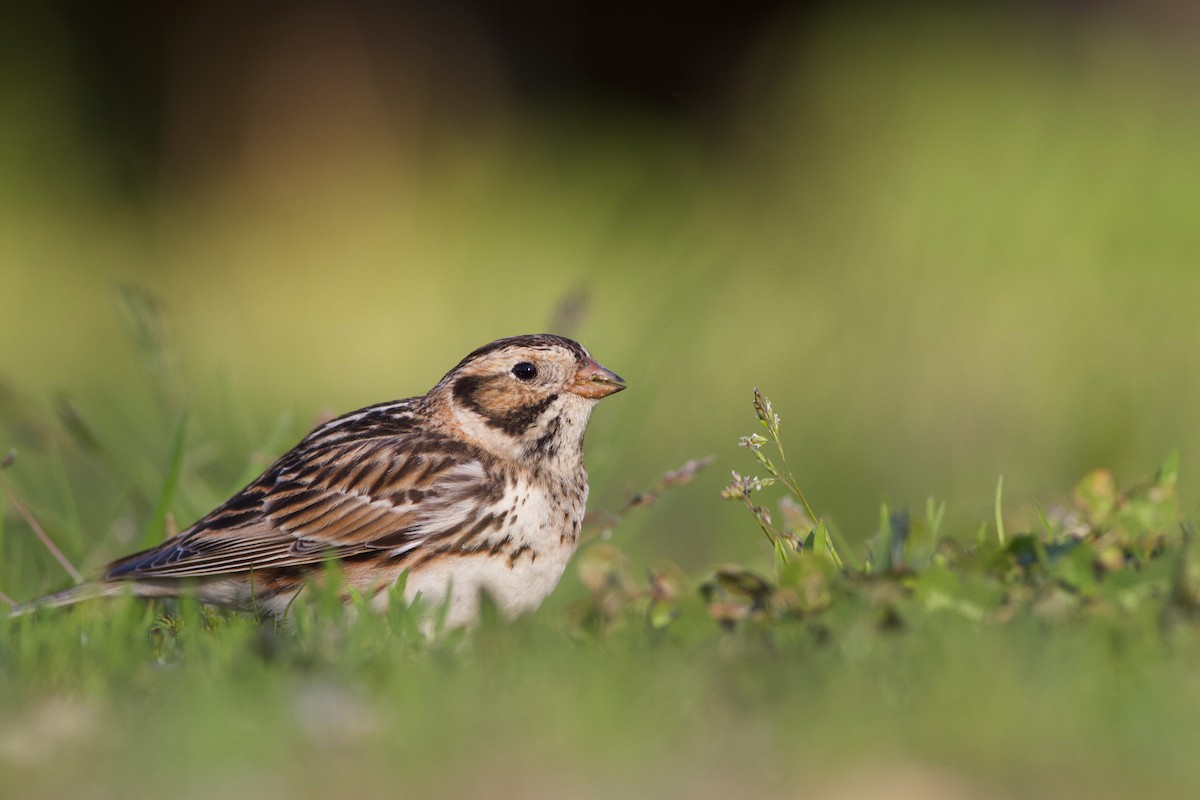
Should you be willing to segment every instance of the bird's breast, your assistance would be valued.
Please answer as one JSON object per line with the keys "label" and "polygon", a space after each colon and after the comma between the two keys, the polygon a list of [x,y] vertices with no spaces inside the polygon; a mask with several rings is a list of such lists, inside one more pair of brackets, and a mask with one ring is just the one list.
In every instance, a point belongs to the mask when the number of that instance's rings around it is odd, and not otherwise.
{"label": "bird's breast", "polygon": [[503,495],[491,507],[481,510],[496,520],[494,524],[479,534],[476,541],[456,552],[446,553],[411,569],[405,590],[410,599],[419,594],[425,602],[437,605],[449,599],[447,622],[452,626],[470,622],[477,615],[480,592],[487,592],[502,612],[509,618],[536,609],[555,588],[576,548],[587,497],[586,474],[567,480],[519,480],[509,483]]}

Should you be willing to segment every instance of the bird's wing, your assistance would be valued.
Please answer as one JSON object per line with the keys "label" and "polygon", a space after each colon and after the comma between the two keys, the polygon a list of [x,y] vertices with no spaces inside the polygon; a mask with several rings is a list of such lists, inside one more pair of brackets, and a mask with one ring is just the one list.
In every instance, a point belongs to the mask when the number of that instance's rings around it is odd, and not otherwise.
{"label": "bird's wing", "polygon": [[183,533],[156,548],[113,562],[104,577],[113,579],[209,577],[245,571],[297,566],[369,552],[387,551],[396,557],[433,542],[462,543],[476,535],[491,517],[488,510],[504,493],[504,480],[489,475],[480,455],[442,441],[428,441],[417,447],[410,437],[386,437],[341,441],[287,454],[251,485]]}

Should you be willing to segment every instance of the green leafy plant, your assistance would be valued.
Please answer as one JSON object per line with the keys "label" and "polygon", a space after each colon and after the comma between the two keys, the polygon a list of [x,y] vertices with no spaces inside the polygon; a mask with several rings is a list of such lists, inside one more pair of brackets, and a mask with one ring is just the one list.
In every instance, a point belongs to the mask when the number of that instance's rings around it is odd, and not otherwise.
{"label": "green leafy plant", "polygon": [[[744,503],[772,545],[779,565],[787,565],[792,553],[809,550],[827,557],[840,568],[846,565],[834,542],[826,521],[815,514],[804,493],[800,488],[789,466],[781,435],[782,420],[774,410],[771,400],[755,388],[753,405],[757,419],[766,432],[766,436],[757,433],[741,437],[737,445],[749,449],[760,466],[766,470],[768,477],[744,476],[734,470],[722,497]],[[776,527],[768,510],[753,500],[755,494],[777,483],[783,485],[794,500],[786,500],[780,505],[785,524]],[[763,449],[770,444],[776,453],[777,461]]]}

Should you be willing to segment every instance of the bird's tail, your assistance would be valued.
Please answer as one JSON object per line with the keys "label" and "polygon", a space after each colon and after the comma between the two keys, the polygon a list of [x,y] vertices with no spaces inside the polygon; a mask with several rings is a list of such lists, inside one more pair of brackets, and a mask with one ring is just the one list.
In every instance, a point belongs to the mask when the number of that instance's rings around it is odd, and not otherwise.
{"label": "bird's tail", "polygon": [[68,606],[76,603],[101,597],[123,594],[128,592],[128,587],[120,583],[89,581],[37,599],[16,605],[11,610],[9,616],[14,617],[26,615],[40,609]]}

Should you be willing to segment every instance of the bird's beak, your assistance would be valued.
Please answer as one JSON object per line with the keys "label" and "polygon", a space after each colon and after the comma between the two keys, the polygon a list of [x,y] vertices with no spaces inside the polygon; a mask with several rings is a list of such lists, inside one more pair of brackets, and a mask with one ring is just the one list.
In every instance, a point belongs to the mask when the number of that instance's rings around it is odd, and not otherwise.
{"label": "bird's beak", "polygon": [[611,395],[626,388],[624,380],[614,373],[588,358],[577,371],[574,378],[568,387],[568,391],[587,398],[598,399]]}

